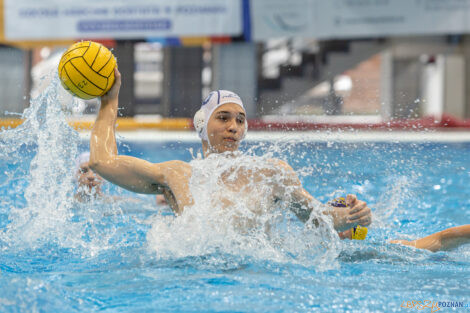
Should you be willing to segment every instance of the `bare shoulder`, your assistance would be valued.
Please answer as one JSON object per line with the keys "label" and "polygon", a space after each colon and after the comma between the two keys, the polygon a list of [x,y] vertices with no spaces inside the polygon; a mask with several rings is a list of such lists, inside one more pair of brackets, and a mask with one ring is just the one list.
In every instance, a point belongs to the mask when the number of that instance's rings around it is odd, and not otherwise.
{"label": "bare shoulder", "polygon": [[[276,178],[277,184],[281,186],[302,186],[296,172],[294,170],[286,161],[278,159],[268,159],[268,163],[272,164],[271,173],[266,175],[269,175]],[[282,195],[284,195],[283,187],[278,192]]]}
{"label": "bare shoulder", "polygon": [[268,159],[268,162],[272,164],[276,169],[281,171],[291,173],[289,172],[294,172],[293,168],[285,161],[284,160],[276,159],[272,158],[274,159]]}
{"label": "bare shoulder", "polygon": [[274,159],[269,159],[267,160],[270,165],[271,165],[267,172],[264,173],[264,175],[269,176],[276,176],[283,180],[284,184],[298,184],[298,177],[296,173],[292,167],[285,161],[284,160],[276,159],[272,158]]}

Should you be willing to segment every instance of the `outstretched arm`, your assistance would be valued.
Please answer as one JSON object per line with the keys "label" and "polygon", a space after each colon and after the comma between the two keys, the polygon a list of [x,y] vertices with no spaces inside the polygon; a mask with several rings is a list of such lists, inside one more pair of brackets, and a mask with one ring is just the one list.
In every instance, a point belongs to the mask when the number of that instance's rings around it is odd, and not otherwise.
{"label": "outstretched arm", "polygon": [[308,220],[311,212],[315,206],[321,205],[323,213],[332,217],[334,228],[336,231],[341,232],[349,230],[354,227],[359,225],[363,226],[367,226],[371,224],[371,210],[367,206],[367,204],[363,201],[358,200],[356,196],[351,194],[347,195],[347,207],[335,207],[327,205],[321,203],[312,196],[303,188],[300,189],[293,194],[293,201],[291,204],[291,209],[300,219],[304,221]]}
{"label": "outstretched arm", "polygon": [[159,193],[166,184],[165,178],[172,174],[172,171],[176,171],[183,161],[172,161],[158,164],[154,164],[144,160],[128,156],[121,156],[117,154],[117,149],[115,137],[115,130],[118,108],[118,98],[121,81],[121,76],[116,67],[115,72],[115,83],[108,93],[101,98],[101,106],[91,134],[90,143],[90,167],[104,178],[113,183],[132,191],[142,193]]}
{"label": "outstretched arm", "polygon": [[290,207],[299,219],[305,222],[308,220],[313,209],[320,206],[323,213],[331,216],[333,220],[335,230],[341,232],[359,225],[366,226],[370,225],[372,219],[370,210],[365,202],[357,199],[355,195],[348,195],[346,199],[347,207],[334,207],[323,204],[317,200],[304,189],[295,171],[284,161],[277,160],[277,164],[280,166],[283,178],[279,187],[278,192],[279,197],[284,198],[288,193],[288,199],[290,203]]}
{"label": "outstretched arm", "polygon": [[392,240],[391,243],[396,243],[405,245],[412,246],[419,249],[426,249],[434,252],[442,250],[447,250],[455,248],[463,244],[470,243],[470,224],[449,228],[422,238],[411,241],[405,240]]}

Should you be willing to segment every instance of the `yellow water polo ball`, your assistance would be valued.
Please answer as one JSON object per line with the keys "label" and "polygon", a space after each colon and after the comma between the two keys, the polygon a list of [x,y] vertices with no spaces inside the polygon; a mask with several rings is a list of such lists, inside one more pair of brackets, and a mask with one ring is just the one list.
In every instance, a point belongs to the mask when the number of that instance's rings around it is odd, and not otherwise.
{"label": "yellow water polo ball", "polygon": [[82,41],[74,44],[67,49],[62,56],[58,68],[59,77],[63,87],[73,95],[83,99],[90,99],[102,96],[111,88],[115,80],[114,69],[116,65],[116,59],[110,50],[101,44],[93,41]]}

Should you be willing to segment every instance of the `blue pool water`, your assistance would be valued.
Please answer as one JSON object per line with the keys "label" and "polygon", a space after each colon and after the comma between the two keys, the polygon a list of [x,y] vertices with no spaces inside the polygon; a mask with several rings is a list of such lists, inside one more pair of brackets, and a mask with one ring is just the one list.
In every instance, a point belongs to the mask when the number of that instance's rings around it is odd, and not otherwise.
{"label": "blue pool water", "polygon": [[[211,206],[197,208],[176,218],[168,207],[157,207],[153,196],[133,194],[108,184],[104,188],[105,194],[119,198],[94,199],[84,203],[74,202],[74,179],[75,157],[88,146],[66,123],[66,114],[75,103],[60,96],[57,77],[23,114],[26,121],[19,128],[0,131],[0,312],[343,312],[415,312],[417,308],[401,307],[409,301],[421,301],[470,303],[470,245],[462,246],[454,251],[433,253],[387,243],[391,239],[407,239],[419,237],[453,226],[470,223],[470,143],[383,143],[305,142],[302,135],[295,141],[248,142],[241,148],[248,155],[269,155],[287,161],[297,172],[306,190],[323,202],[347,193],[355,193],[373,209],[374,219],[366,241],[340,241],[301,223],[289,212],[275,212],[268,235],[260,227],[238,231],[214,216]],[[200,152],[200,143],[162,141],[148,142],[119,142],[119,153],[137,156],[155,163],[175,159],[190,161]],[[441,313],[450,310],[442,306]]]}
{"label": "blue pool water", "polygon": [[[109,185],[105,188],[108,193],[135,199],[109,203],[99,202],[73,205],[64,209],[52,199],[38,202],[62,213],[56,216],[41,216],[24,197],[34,179],[31,175],[31,161],[38,152],[35,145],[21,147],[22,160],[5,160],[1,162],[0,251],[0,312],[275,312],[404,311],[416,310],[401,307],[403,301],[420,300],[470,302],[470,246],[463,246],[454,251],[433,253],[388,244],[387,240],[395,238],[415,238],[452,226],[470,223],[470,165],[469,160],[470,144],[418,143],[311,143],[301,142],[283,143],[249,142],[242,149],[260,155],[268,151],[289,162],[299,174],[306,189],[322,202],[345,193],[356,193],[374,209],[375,219],[366,242],[343,242],[333,268],[327,269],[294,259],[279,261],[271,257],[264,259],[255,252],[241,255],[218,251],[198,255],[161,257],[148,245],[147,234],[154,219],[174,218],[168,208],[155,206],[151,196],[137,196]],[[178,159],[190,161],[200,148],[200,143],[154,142],[120,142],[120,152],[156,162]],[[86,147],[86,142],[78,142],[78,151]]]}

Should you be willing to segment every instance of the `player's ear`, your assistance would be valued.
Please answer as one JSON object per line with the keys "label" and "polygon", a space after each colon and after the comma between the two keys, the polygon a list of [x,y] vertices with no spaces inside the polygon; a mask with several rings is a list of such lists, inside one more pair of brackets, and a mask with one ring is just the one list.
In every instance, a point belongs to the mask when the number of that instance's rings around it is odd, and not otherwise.
{"label": "player's ear", "polygon": [[201,109],[197,111],[193,119],[193,123],[194,127],[198,134],[201,139],[205,123],[205,118],[204,113],[202,109]]}

